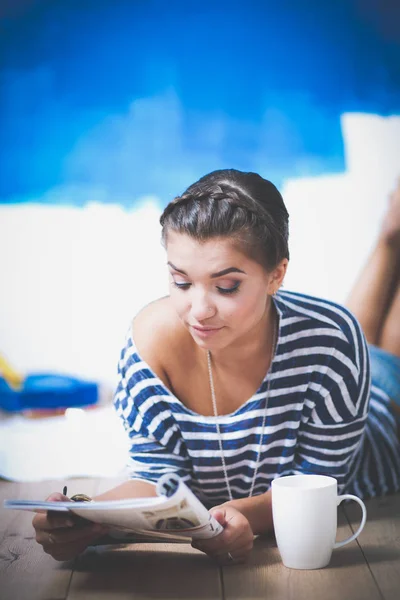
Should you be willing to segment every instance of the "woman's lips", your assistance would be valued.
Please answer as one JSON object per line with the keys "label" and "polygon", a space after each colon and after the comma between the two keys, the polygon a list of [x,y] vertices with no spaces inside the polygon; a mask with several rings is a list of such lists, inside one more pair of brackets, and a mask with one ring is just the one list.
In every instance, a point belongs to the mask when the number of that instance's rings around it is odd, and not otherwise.
{"label": "woman's lips", "polygon": [[209,337],[215,334],[220,331],[222,327],[215,328],[209,327],[203,327],[193,326],[192,324],[191,329],[194,330],[195,334],[200,336],[201,337]]}

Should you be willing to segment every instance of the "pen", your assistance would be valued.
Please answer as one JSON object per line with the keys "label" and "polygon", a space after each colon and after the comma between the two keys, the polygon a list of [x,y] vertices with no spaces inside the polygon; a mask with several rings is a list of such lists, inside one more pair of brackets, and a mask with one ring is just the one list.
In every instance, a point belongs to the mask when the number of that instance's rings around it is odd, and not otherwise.
{"label": "pen", "polygon": [[62,492],[65,497],[67,494],[67,486],[64,486],[63,491],[64,492]]}

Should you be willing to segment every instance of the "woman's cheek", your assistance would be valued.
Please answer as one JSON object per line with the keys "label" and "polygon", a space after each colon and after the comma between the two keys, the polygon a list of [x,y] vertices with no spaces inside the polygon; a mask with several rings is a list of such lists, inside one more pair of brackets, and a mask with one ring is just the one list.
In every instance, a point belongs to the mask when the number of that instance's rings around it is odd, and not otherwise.
{"label": "woman's cheek", "polygon": [[170,297],[174,308],[176,312],[180,318],[184,318],[184,317],[188,310],[188,304],[187,299],[183,296],[182,292],[178,295],[174,289],[171,293]]}
{"label": "woman's cheek", "polygon": [[245,314],[246,310],[246,305],[242,301],[237,298],[229,298],[225,304],[224,311],[227,317],[232,318],[241,318]]}

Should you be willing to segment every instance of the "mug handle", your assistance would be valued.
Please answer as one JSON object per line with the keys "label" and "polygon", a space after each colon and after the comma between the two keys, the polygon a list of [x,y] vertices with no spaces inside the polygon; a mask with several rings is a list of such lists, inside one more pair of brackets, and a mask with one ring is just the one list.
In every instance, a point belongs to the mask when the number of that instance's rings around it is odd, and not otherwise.
{"label": "mug handle", "polygon": [[345,494],[337,497],[337,507],[344,500],[353,500],[357,502],[361,506],[362,512],[362,516],[361,523],[357,531],[352,535],[348,538],[343,541],[337,542],[334,545],[334,549],[339,548],[349,543],[357,538],[362,531],[364,527],[366,522],[367,514],[366,508],[364,503],[361,499],[356,496],[349,494]]}

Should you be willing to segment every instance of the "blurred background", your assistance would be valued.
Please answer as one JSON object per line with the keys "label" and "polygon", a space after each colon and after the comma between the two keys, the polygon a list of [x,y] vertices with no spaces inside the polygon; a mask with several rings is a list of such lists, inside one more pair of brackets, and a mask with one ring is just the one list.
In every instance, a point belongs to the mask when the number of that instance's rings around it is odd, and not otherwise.
{"label": "blurred background", "polygon": [[388,196],[400,171],[400,2],[385,0],[213,0],[0,0],[0,252],[3,275],[0,300],[0,350],[20,372],[48,371],[71,374],[96,381],[111,393],[115,384],[118,356],[133,315],[146,303],[167,293],[167,277],[158,221],[163,206],[199,177],[219,167],[252,170],[273,181],[282,192],[291,216],[291,261],[285,287],[343,302],[375,241]]}

